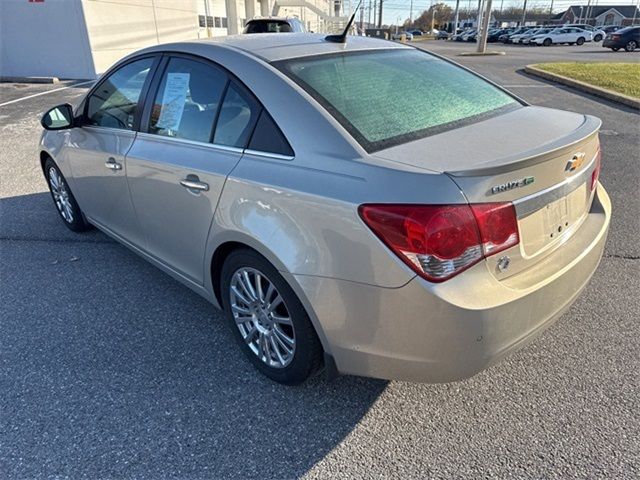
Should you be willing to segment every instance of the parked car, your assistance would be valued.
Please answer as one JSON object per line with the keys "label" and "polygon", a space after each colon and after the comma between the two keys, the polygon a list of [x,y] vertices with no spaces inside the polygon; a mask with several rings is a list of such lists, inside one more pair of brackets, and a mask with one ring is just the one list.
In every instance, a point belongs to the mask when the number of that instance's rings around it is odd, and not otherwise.
{"label": "parked car", "polygon": [[[278,383],[299,384],[323,366],[330,372],[441,383],[471,376],[532,339],[568,309],[592,277],[602,255],[611,216],[610,200],[600,182],[599,118],[528,105],[506,91],[447,60],[403,44],[358,36],[348,36],[347,49],[339,38],[313,34],[272,35],[269,39],[246,35],[152,46],[127,56],[104,74],[75,108],[62,104],[45,113],[38,158],[62,223],[77,233],[96,226],[223,310],[238,345],[257,369]],[[102,274],[98,268],[81,272],[80,283]],[[225,349],[220,349],[216,362],[230,362]],[[102,302],[121,301],[120,296],[107,292]],[[120,289],[140,287],[122,282]]]}
{"label": "parked car", "polygon": [[471,29],[473,30],[469,30],[461,35],[461,37],[462,41],[469,42],[475,41],[475,39],[477,35],[477,29]]}
{"label": "parked car", "polygon": [[407,41],[411,41],[413,40],[413,36],[410,32],[404,31],[400,31],[402,32],[397,32],[392,35],[392,40],[401,40],[404,36]]}
{"label": "parked car", "polygon": [[417,30],[413,30],[409,31],[414,37],[417,36],[423,36],[424,34],[424,32],[416,29]]}
{"label": "parked car", "polygon": [[267,33],[302,33],[306,31],[304,24],[298,19],[294,17],[262,17],[249,20],[246,24],[243,31],[244,34]]}
{"label": "parked car", "polygon": [[640,46],[640,26],[633,26],[631,27],[627,27],[616,31],[612,33],[608,33],[603,42],[603,47],[608,48],[614,51],[618,51],[623,47],[627,52],[631,52]]}
{"label": "parked car", "polygon": [[518,41],[518,43],[525,45],[530,44],[530,41],[534,36],[549,33],[555,29],[553,28],[540,28],[538,29],[533,29],[524,34],[521,35]]}
{"label": "parked car", "polygon": [[[592,36],[592,41],[599,42],[603,40],[606,34],[604,30],[592,26],[588,24],[569,24],[561,26],[564,28],[569,28],[573,27],[578,28],[591,32]],[[590,39],[585,41],[591,41]]]}
{"label": "parked car", "polygon": [[549,32],[531,37],[529,41],[531,44],[535,44],[547,46],[554,44],[573,44],[582,45],[587,41],[591,41],[592,37],[592,33],[588,31],[573,27],[564,28],[557,28]]}
{"label": "parked car", "polygon": [[461,32],[460,32],[452,38],[456,41],[465,41],[468,36],[473,34],[477,31],[474,29],[467,29]]}
{"label": "parked car", "polygon": [[619,30],[623,28],[621,25],[605,25],[607,26],[603,26],[599,27],[599,29],[606,33],[611,33],[615,31]]}
{"label": "parked car", "polygon": [[488,34],[487,38],[487,42],[491,43],[496,42],[498,41],[501,35],[503,35],[510,34],[512,30],[510,29],[495,29],[497,30],[490,31]]}
{"label": "parked car", "polygon": [[509,38],[509,43],[517,44],[521,43],[521,39],[525,37],[534,35],[539,29],[530,29],[518,34],[512,34]]}
{"label": "parked car", "polygon": [[516,35],[523,34],[527,32],[533,28],[534,27],[520,27],[510,33],[500,36],[499,41],[503,43],[512,43],[511,38]]}
{"label": "parked car", "polygon": [[435,39],[438,40],[448,40],[449,38],[449,33],[443,30],[441,30],[435,35]]}

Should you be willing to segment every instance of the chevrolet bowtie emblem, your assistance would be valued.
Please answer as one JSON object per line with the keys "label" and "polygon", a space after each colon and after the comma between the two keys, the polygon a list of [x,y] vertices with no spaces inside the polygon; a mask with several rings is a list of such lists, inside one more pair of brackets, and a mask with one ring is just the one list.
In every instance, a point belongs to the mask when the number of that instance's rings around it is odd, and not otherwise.
{"label": "chevrolet bowtie emblem", "polygon": [[569,160],[565,168],[565,171],[570,173],[575,171],[581,167],[584,162],[586,155],[583,151],[575,154],[571,160]]}

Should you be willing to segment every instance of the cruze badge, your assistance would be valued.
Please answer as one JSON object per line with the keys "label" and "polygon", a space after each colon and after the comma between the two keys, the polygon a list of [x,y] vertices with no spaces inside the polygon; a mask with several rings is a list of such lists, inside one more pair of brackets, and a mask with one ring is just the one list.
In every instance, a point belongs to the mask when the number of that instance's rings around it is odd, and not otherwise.
{"label": "cruze badge", "polygon": [[532,175],[531,177],[527,177],[511,181],[495,186],[491,188],[491,194],[501,193],[512,189],[526,186],[534,183],[535,179]]}
{"label": "cruze badge", "polygon": [[570,173],[576,170],[581,167],[584,162],[586,155],[583,151],[575,154],[571,160],[569,160],[565,168],[565,171]]}

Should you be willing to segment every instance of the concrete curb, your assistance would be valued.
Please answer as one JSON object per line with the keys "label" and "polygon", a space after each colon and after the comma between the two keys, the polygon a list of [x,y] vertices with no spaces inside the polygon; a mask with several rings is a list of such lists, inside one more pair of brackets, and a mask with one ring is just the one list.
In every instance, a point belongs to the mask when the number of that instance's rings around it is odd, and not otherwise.
{"label": "concrete curb", "polygon": [[483,53],[473,52],[463,52],[458,54],[458,56],[494,56],[505,55],[505,51],[488,51]]}
{"label": "concrete curb", "polygon": [[27,77],[5,76],[0,76],[0,83],[22,83],[45,84],[54,84],[59,83],[59,79],[56,77]]}
{"label": "concrete curb", "polygon": [[623,94],[592,85],[557,74],[548,72],[535,67],[535,65],[526,65],[524,71],[529,74],[536,76],[558,83],[566,85],[596,96],[631,107],[635,109],[640,109],[640,100]]}

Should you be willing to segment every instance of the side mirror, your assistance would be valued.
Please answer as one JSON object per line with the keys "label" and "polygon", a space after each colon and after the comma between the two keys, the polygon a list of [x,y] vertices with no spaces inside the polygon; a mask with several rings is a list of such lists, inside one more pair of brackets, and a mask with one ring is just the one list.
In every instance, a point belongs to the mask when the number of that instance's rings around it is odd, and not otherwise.
{"label": "side mirror", "polygon": [[51,109],[44,114],[41,120],[41,125],[47,130],[60,130],[73,127],[73,108],[69,103],[60,105],[59,105]]}

